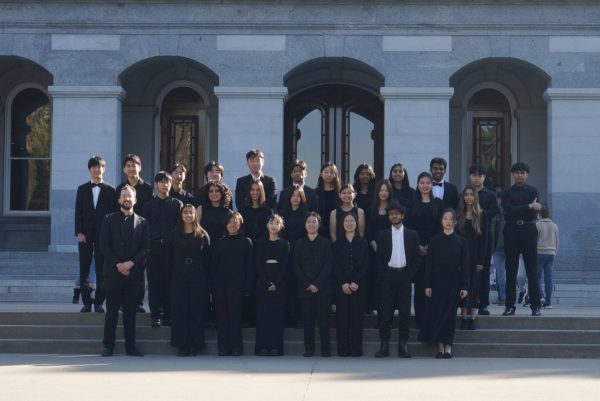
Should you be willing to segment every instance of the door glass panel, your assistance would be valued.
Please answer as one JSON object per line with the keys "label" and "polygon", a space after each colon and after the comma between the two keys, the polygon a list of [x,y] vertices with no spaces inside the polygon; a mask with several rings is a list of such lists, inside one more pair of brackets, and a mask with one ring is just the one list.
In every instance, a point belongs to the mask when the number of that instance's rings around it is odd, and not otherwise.
{"label": "door glass panel", "polygon": [[503,187],[502,176],[498,177],[498,172],[503,170],[501,163],[503,158],[502,151],[502,129],[500,120],[480,120],[476,122],[476,132],[475,145],[476,162],[481,164],[487,168],[488,172],[486,178],[486,186],[495,190],[497,186]]}
{"label": "door glass panel", "polygon": [[183,163],[188,169],[186,180],[184,183],[184,187],[189,190],[195,181],[195,175],[196,171],[194,170],[196,154],[197,122],[195,117],[183,118],[172,118],[170,124],[169,165],[165,168],[170,169],[173,164],[178,163]]}
{"label": "door glass panel", "polygon": [[367,163],[374,166],[374,142],[372,138],[372,133],[374,129],[374,123],[360,115],[350,111],[348,121],[348,142],[349,152],[347,153],[349,157],[348,166],[348,178],[351,182],[355,170],[358,165],[363,163]]}
{"label": "door glass panel", "polygon": [[50,181],[50,160],[46,160],[36,159],[32,160],[20,159],[11,161],[10,201],[10,209],[14,211],[45,211],[49,210]]}
{"label": "door glass panel", "polygon": [[[300,135],[296,142],[297,150],[297,158],[304,160],[307,164],[309,170],[306,182],[310,187],[315,188],[317,184],[320,168],[322,164],[321,160],[322,144],[322,112],[318,109],[314,109],[305,116],[297,125]],[[289,174],[288,167],[287,165],[285,174]]]}

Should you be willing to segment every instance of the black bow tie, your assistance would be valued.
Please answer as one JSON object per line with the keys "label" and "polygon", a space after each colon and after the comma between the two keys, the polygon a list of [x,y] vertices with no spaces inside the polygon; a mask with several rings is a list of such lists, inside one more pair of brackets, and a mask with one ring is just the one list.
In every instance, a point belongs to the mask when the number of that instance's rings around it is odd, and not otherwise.
{"label": "black bow tie", "polygon": [[437,186],[441,187],[443,186],[443,182],[438,182],[440,183],[435,182],[431,183],[434,185],[432,186]]}
{"label": "black bow tie", "polygon": [[92,184],[92,188],[97,187],[103,188],[102,187],[105,185],[102,183],[92,183],[91,186]]}

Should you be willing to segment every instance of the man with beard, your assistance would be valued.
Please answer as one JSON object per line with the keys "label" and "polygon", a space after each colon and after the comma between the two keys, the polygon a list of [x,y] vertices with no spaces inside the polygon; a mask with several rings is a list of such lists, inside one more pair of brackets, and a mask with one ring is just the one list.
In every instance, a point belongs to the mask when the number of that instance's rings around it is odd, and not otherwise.
{"label": "man with beard", "polygon": [[118,317],[119,307],[123,308],[123,320],[126,354],[130,356],[144,356],[135,346],[135,324],[137,295],[143,271],[144,261],[150,250],[150,232],[147,220],[134,213],[133,208],[136,202],[136,192],[134,188],[127,184],[121,190],[118,202],[122,210],[105,216],[100,233],[100,247],[104,256],[104,268],[107,309],[105,319],[102,357],[109,357],[113,355]]}

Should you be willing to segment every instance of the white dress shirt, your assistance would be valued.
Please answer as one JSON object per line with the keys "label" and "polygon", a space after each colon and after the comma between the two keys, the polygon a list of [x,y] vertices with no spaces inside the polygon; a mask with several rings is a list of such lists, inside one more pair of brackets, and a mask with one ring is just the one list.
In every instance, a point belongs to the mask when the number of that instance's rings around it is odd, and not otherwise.
{"label": "white dress shirt", "polygon": [[[93,186],[92,189],[93,201],[94,209],[96,209],[99,196],[101,189],[101,187],[97,186]],[[92,184],[95,184],[93,183],[95,182],[91,181]],[[102,183],[101,181],[100,183]]]}
{"label": "white dress shirt", "polygon": [[402,225],[398,230],[393,226],[391,227],[392,239],[392,250],[391,257],[389,261],[388,265],[393,268],[405,268],[407,264],[405,251],[404,240],[404,228]]}
{"label": "white dress shirt", "polygon": [[434,197],[441,199],[443,199],[444,195],[444,183],[442,180],[441,184],[443,184],[441,186],[435,185],[433,185],[433,180],[432,182],[432,192]]}

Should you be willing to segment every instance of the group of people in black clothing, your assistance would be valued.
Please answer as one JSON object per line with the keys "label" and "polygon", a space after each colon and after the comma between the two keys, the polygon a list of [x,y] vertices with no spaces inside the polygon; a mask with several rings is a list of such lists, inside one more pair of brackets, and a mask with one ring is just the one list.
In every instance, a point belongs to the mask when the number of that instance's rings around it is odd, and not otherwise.
{"label": "group of people in black clothing", "polygon": [[[457,308],[461,307],[461,329],[474,329],[476,314],[488,314],[491,247],[490,223],[499,208],[495,192],[483,186],[487,169],[475,163],[469,170],[471,184],[459,194],[455,186],[443,180],[448,163],[443,158],[433,158],[428,172],[419,173],[416,188],[411,188],[405,166],[398,163],[391,166],[389,178],[377,181],[371,165],[359,164],[352,184],[341,184],[336,165],[331,162],[322,165],[316,189],[306,186],[307,165],[298,159],[289,167],[293,184],[278,193],[275,180],[263,174],[264,154],[256,148],[245,154],[250,174],[237,179],[235,193],[236,212],[232,210],[233,194],[223,182],[224,167],[215,161],[205,167],[206,184],[191,194],[183,186],[187,169],[183,164],[175,164],[170,172],[160,171],[154,178],[154,188],[140,178],[141,160],[133,153],[124,157],[123,170],[128,179],[115,190],[101,179],[106,165],[102,158],[94,155],[87,164],[92,180],[78,188],[75,215],[75,231],[79,246],[83,312],[105,312],[101,305],[106,296],[106,312],[103,356],[113,355],[118,312],[122,309],[127,355],[143,355],[135,346],[135,314],[143,311],[145,269],[152,327],[171,326],[171,342],[181,356],[196,355],[205,348],[204,325],[211,320],[217,324],[219,356],[243,354],[242,329],[244,323],[256,325],[255,354],[266,356],[283,355],[284,327],[300,325],[304,328],[304,357],[315,355],[315,322],[319,328],[321,356],[331,356],[330,324],[331,310],[335,304],[337,351],[338,356],[362,356],[363,316],[377,311],[381,345],[375,357],[388,357],[394,310],[399,312],[399,357],[410,357],[407,346],[412,298],[420,342],[438,344],[437,358],[451,358]],[[530,168],[522,162],[511,167],[515,184],[500,196],[506,218],[505,239],[507,278],[507,297],[504,315],[514,315],[515,285],[519,254],[523,254],[528,273],[533,315],[540,315],[535,279],[536,247],[535,212],[541,208],[537,189],[525,184]],[[92,256],[97,266],[96,298],[92,300],[87,282]]]}

